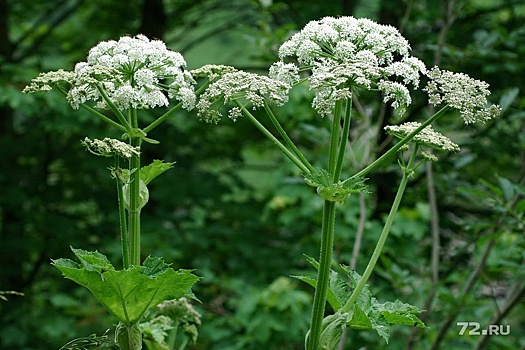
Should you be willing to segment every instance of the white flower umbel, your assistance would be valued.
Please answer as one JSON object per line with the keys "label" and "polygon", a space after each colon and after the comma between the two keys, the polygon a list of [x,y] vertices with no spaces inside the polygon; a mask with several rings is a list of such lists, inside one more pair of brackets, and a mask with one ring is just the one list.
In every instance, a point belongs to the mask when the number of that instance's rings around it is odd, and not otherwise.
{"label": "white flower umbel", "polygon": [[442,104],[446,104],[453,108],[457,109],[466,124],[478,122],[484,122],[500,115],[501,110],[498,105],[492,105],[487,108],[487,96],[491,94],[488,89],[489,85],[485,82],[474,79],[463,73],[455,73],[434,67],[430,71],[428,75],[430,79],[427,85],[423,90],[427,92],[429,96],[429,103],[435,106]]}
{"label": "white flower umbel", "polygon": [[269,72],[269,76],[274,79],[281,81],[290,85],[292,85],[296,83],[300,80],[298,67],[292,63],[276,62],[270,67]]}
{"label": "white flower umbel", "polygon": [[49,72],[44,73],[40,73],[37,77],[32,80],[30,84],[25,87],[22,92],[26,93],[43,92],[50,91],[54,86],[64,84],[71,84],[75,75],[71,72],[60,69],[60,70]]}
{"label": "white flower umbel", "polygon": [[[413,137],[412,142],[413,142],[436,149],[448,151],[459,151],[459,146],[451,141],[450,139],[438,132],[434,131],[429,124]],[[400,139],[402,139],[422,125],[418,122],[407,122],[400,125],[389,125],[385,127],[386,132]]]}
{"label": "white flower umbel", "polygon": [[[265,102],[273,103],[279,106],[282,105],[288,101],[288,93],[291,87],[289,84],[270,78],[270,77],[242,71],[237,71],[230,73],[226,73],[219,79],[212,83],[200,97],[197,107],[199,118],[204,121],[210,123],[217,123],[223,115],[219,110],[221,106],[236,101],[240,101],[243,105],[247,101],[251,103],[253,109],[262,108]],[[237,107],[233,107],[229,112],[229,116],[235,121],[242,111]]]}
{"label": "white flower umbel", "polygon": [[119,156],[123,158],[130,159],[133,155],[137,156],[140,155],[138,148],[134,147],[129,144],[115,139],[109,138],[104,138],[103,140],[95,139],[92,140],[87,137],[80,142],[92,153],[99,156],[109,157],[112,156]]}
{"label": "white flower umbel", "polygon": [[[320,20],[308,23],[302,30],[294,35],[280,47],[279,54],[281,61],[291,57],[306,68],[311,69],[312,73],[309,78],[311,88],[315,94],[313,106],[321,115],[327,114],[337,100],[350,97],[352,91],[363,89],[367,90],[378,89],[386,94],[385,101],[391,101],[394,108],[403,107],[402,111],[412,101],[408,94],[408,84],[418,88],[420,75],[426,73],[426,67],[422,61],[410,55],[410,44],[393,26],[381,25],[367,19],[350,17],[326,17]],[[275,78],[287,77],[286,72],[273,72]],[[285,63],[275,65],[274,70],[285,70]],[[381,81],[381,86],[377,85]]]}
{"label": "white flower umbel", "polygon": [[103,41],[90,50],[86,62],[77,63],[73,72],[58,71],[42,74],[34,80],[24,91],[29,92],[50,90],[53,86],[65,84],[71,85],[67,95],[68,101],[73,108],[78,108],[81,103],[93,101],[96,108],[108,108],[104,95],[121,111],[129,108],[142,109],[169,105],[168,97],[174,98],[182,102],[184,108],[190,109],[194,107],[196,99],[193,86],[195,82],[191,74],[184,69],[186,62],[180,53],[169,50],[161,40],[149,40],[145,35],[138,35],[134,37],[123,37],[116,41]]}
{"label": "white flower umbel", "polygon": [[214,81],[221,77],[223,74],[230,73],[237,71],[237,69],[231,66],[221,65],[205,65],[201,67],[190,71],[191,74],[196,78],[206,78],[210,81]]}

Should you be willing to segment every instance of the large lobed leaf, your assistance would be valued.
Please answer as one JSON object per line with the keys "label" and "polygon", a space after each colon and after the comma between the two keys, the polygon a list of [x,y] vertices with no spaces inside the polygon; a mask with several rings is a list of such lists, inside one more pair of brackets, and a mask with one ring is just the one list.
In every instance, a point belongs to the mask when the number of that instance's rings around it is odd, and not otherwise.
{"label": "large lobed leaf", "polygon": [[141,180],[143,180],[146,185],[148,184],[155,178],[166,171],[172,168],[175,162],[171,162],[165,163],[161,160],[155,160],[150,164],[141,168],[140,174]]}
{"label": "large lobed leaf", "polygon": [[69,259],[61,259],[53,260],[52,264],[62,272],[64,276],[89,289],[98,300],[105,306],[108,311],[124,324],[129,325],[137,323],[144,313],[165,300],[179,298],[186,295],[190,295],[190,287],[200,279],[188,270],[174,270],[160,258],[154,258],[148,257],[144,262],[143,266],[133,266],[125,270],[116,270],[104,255],[97,252],[91,252],[72,248],[72,250],[81,263],[77,263]]}
{"label": "large lobed leaf", "polygon": [[[341,310],[351,295],[351,293],[358,283],[361,277],[357,272],[350,270],[347,266],[341,265],[341,268],[346,274],[345,278],[335,271],[330,271],[329,285],[327,293],[327,301],[339,317],[333,318],[327,317],[323,322],[328,329],[330,329],[330,323],[335,322],[340,323],[342,317],[346,316],[348,319],[346,326],[356,329],[363,330],[374,330],[388,343],[390,332],[391,325],[405,325],[416,326],[422,328],[427,328],[424,324],[416,315],[423,311],[418,308],[400,301],[380,303],[374,298],[367,285],[361,291],[353,308],[350,312],[345,313]],[[294,276],[307,283],[315,288],[317,280],[315,278],[303,276]],[[317,270],[319,267],[319,263],[311,257],[306,258]]]}

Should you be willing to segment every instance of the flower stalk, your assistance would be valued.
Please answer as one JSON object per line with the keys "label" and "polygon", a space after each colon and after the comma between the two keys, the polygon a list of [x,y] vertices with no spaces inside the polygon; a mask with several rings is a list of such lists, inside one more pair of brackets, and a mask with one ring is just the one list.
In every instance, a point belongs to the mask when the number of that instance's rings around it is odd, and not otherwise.
{"label": "flower stalk", "polygon": [[450,105],[446,105],[424,122],[417,128],[407,135],[381,156],[373,162],[350,178],[356,178],[364,176],[383,163],[387,159],[394,155],[401,147],[413,139],[413,137],[426,127],[450,110]]}
{"label": "flower stalk", "polygon": [[261,123],[237,100],[234,100],[243,113],[254,125],[260,131],[271,141],[305,174],[309,174],[311,172],[310,168],[297,158],[295,154],[292,152],[277,139],[265,126]]}
{"label": "flower stalk", "polygon": [[[130,192],[129,196],[130,200],[129,213],[129,234],[130,256],[130,265],[134,265],[136,266],[140,265],[140,220],[141,202],[140,193],[140,156],[133,156],[131,159],[131,169],[129,190]],[[141,139],[137,137],[131,139],[131,145],[140,148]]]}
{"label": "flower stalk", "polygon": [[[325,199],[323,207],[323,214],[321,234],[319,266],[313,305],[310,328],[306,342],[306,350],[317,350],[319,346],[326,302],[333,251],[334,247],[336,202]],[[337,101],[334,112],[332,124],[330,153],[329,164],[329,171],[332,175],[333,184],[339,181],[344,160],[349,131],[352,112],[351,98],[346,104],[342,132],[340,124],[342,118],[344,101]]]}
{"label": "flower stalk", "polygon": [[389,234],[407,185],[409,179],[413,171],[415,159],[416,155],[417,155],[418,145],[416,144],[410,156],[407,166],[403,168],[403,176],[401,180],[393,203],[386,221],[373,253],[365,270],[362,275],[362,276],[345,305],[342,308],[343,312],[350,312],[358,297],[366,284],[376,265]]}
{"label": "flower stalk", "polygon": [[115,156],[115,172],[114,176],[116,180],[117,190],[118,205],[121,239],[122,254],[123,264],[123,268],[126,269],[130,267],[129,238],[127,226],[127,221],[125,204],[124,200],[123,183],[122,179],[119,173],[121,172],[120,163],[119,157]]}
{"label": "flower stalk", "polygon": [[334,243],[335,231],[335,202],[325,199],[323,209],[322,228],[320,248],[320,256],[318,274],[314,297],[310,328],[306,341],[306,350],[317,350],[320,340],[327,296],[330,270]]}
{"label": "flower stalk", "polygon": [[312,172],[317,172],[314,168],[290,138],[278,120],[268,104],[265,101],[264,107],[267,114],[270,119],[281,136],[285,141],[288,146],[299,160]]}

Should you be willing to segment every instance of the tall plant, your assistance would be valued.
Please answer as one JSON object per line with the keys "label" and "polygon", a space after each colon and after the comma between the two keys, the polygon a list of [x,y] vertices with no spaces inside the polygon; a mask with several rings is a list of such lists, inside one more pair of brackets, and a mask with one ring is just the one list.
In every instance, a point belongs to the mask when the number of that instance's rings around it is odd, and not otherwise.
{"label": "tall plant", "polygon": [[[80,263],[67,259],[54,260],[53,264],[68,278],[88,288],[120,322],[116,331],[116,344],[124,349],[141,349],[142,333],[139,323],[147,311],[165,300],[190,295],[189,288],[199,279],[186,270],[175,271],[159,258],[146,258],[142,263],[140,249],[140,211],[149,198],[147,184],[174,164],[158,161],[141,167],[141,148],[143,143],[157,143],[146,135],[180,108],[192,109],[195,105],[201,120],[215,124],[222,118],[222,105],[228,105],[228,115],[233,121],[243,116],[251,122],[298,167],[307,185],[314,187],[323,201],[319,259],[307,258],[317,271],[317,277],[297,276],[315,288],[310,327],[305,340],[306,350],[336,349],[346,327],[373,330],[387,341],[391,325],[425,326],[417,316],[422,310],[398,300],[380,303],[370,292],[367,283],[381,254],[410,177],[422,162],[438,160],[431,150],[458,151],[460,147],[432,128],[432,123],[451,110],[457,110],[465,123],[484,122],[498,115],[500,110],[497,105],[487,106],[488,85],[461,73],[452,73],[435,67],[429,70],[421,60],[410,55],[410,45],[395,28],[379,24],[367,19],[325,17],[318,21],[312,21],[279,48],[280,60],[271,66],[267,75],[244,72],[233,67],[208,65],[189,72],[184,70],[185,62],[180,54],[167,49],[163,43],[140,36],[101,43],[91,50],[86,62],[79,63],[71,73],[63,70],[41,74],[26,88],[25,92],[47,91],[54,88],[63,93],[72,107],[85,109],[123,134],[121,139],[83,140],[84,144],[93,154],[115,158],[111,173],[116,182],[122,241],[123,269],[117,270],[101,253],[72,249]],[[354,193],[367,193],[366,176],[396,154],[403,175],[388,217],[366,269],[360,274],[341,264],[341,275],[331,270],[336,223],[336,206]],[[425,120],[389,126],[384,131],[400,140],[384,154],[359,171],[345,168],[345,158],[354,112],[353,101],[360,92],[369,91],[381,93],[384,101],[403,114],[412,102],[410,89],[418,89],[422,75],[429,81],[422,90],[429,95],[429,104],[441,108]],[[327,165],[313,166],[282,126],[274,109],[285,104],[292,88],[307,83],[313,93],[312,109],[322,117],[331,118]],[[144,109],[169,106],[169,98],[180,102],[153,122],[143,126],[138,113]],[[273,126],[273,133],[252,112],[253,108],[263,110]],[[195,78],[206,81],[194,92]],[[335,312],[325,317],[326,301]],[[160,334],[171,328],[159,326]],[[353,171],[353,175],[346,178],[342,175]],[[112,112],[109,118],[103,111]]]}
{"label": "tall plant", "polygon": [[[174,164],[156,160],[145,166],[141,166],[141,151],[143,143],[157,144],[146,135],[181,108],[192,109],[195,103],[194,79],[184,68],[186,62],[180,53],[169,50],[162,41],[149,39],[141,34],[135,37],[123,37],[116,41],[101,42],[90,50],[86,62],[77,63],[73,71],[60,70],[41,74],[23,90],[28,93],[42,91],[59,90],[74,109],[82,108],[109,124],[113,130],[108,130],[108,136],[119,131],[122,135],[120,140],[106,137],[101,140],[86,138],[82,142],[89,151],[95,155],[114,158],[114,166],[109,169],[116,184],[122,253],[122,269],[118,269],[101,253],[71,248],[79,263],[68,259],[53,260],[52,264],[62,272],[64,276],[89,289],[93,294],[119,322],[115,334],[115,343],[125,350],[142,349],[142,330],[151,328],[151,320],[141,326],[140,322],[148,311],[167,300],[191,295],[191,286],[199,279],[188,270],[174,270],[162,258],[148,257],[142,261],[140,216],[149,198],[148,184],[159,175],[171,168]],[[169,97],[180,101],[153,122],[144,125],[139,113],[146,109],[169,106]],[[159,334],[168,336],[167,330],[176,331],[177,319],[164,320],[156,325]],[[95,344],[102,339],[86,339],[88,343]],[[164,344],[164,336],[155,338],[157,343]]]}
{"label": "tall plant", "polygon": [[[368,288],[367,283],[380,256],[409,180],[418,166],[424,162],[438,160],[431,150],[458,151],[460,147],[432,128],[431,124],[451,110],[457,110],[466,124],[486,121],[498,115],[500,110],[496,104],[487,108],[488,85],[463,74],[441,70],[437,67],[428,70],[422,61],[410,55],[410,45],[395,28],[379,24],[367,19],[325,17],[318,21],[312,21],[279,47],[280,60],[271,66],[267,76],[221,67],[207,68],[210,85],[200,96],[197,108],[201,120],[215,124],[222,118],[221,105],[229,105],[228,116],[234,121],[243,116],[251,122],[287,156],[301,171],[307,184],[316,188],[316,192],[324,199],[319,261],[308,257],[309,262],[317,269],[317,278],[301,276],[297,277],[315,287],[311,321],[305,344],[306,350],[336,349],[345,327],[374,330],[388,342],[390,325],[402,324],[425,327],[416,315],[422,311],[411,305],[399,301],[379,303]],[[336,204],[344,201],[353,193],[367,193],[366,175],[396,154],[399,154],[399,164],[403,175],[389,214],[374,251],[362,276],[343,265],[344,277],[331,270],[332,254],[336,229]],[[385,131],[399,140],[390,150],[348,178],[342,178],[353,115],[353,101],[362,91],[374,91],[382,94],[384,101],[403,114],[412,102],[410,90],[419,88],[421,75],[429,80],[423,89],[429,96],[428,104],[441,108],[435,114],[420,122],[411,122],[386,127]],[[313,93],[312,108],[322,117],[331,118],[328,164],[319,168],[312,165],[294,143],[280,123],[273,106],[283,106],[287,101],[290,92],[295,86],[307,84]],[[251,109],[262,109],[274,126],[273,133],[252,113]],[[327,300],[336,313],[325,317],[325,308]],[[198,74],[206,75],[205,69]]]}

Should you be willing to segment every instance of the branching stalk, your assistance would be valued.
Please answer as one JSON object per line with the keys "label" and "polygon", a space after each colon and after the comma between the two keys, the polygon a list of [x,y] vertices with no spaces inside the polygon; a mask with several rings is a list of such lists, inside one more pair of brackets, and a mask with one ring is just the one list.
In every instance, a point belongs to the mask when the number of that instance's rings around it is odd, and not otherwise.
{"label": "branching stalk", "polygon": [[[183,107],[183,102],[179,102],[179,103],[170,109],[165,113],[150,124],[143,129],[144,133],[148,133],[159,125],[163,122],[175,112]],[[211,83],[207,82],[200,87],[196,92],[197,95],[204,91],[207,86]]]}
{"label": "branching stalk", "polygon": [[285,141],[289,148],[290,148],[297,158],[299,158],[305,166],[309,168],[310,172],[316,172],[315,168],[313,167],[300,151],[294,143],[290,138],[275,116],[269,105],[265,102],[264,106],[268,116],[281,136]]}
{"label": "branching stalk", "polygon": [[115,115],[116,115],[120,122],[127,132],[131,132],[131,127],[125,117],[122,113],[116,106],[112,100],[110,99],[105,91],[101,86],[97,85],[97,88],[103,98]]}
{"label": "branching stalk", "polygon": [[365,168],[352,176],[352,178],[359,177],[363,177],[371,171],[377,167],[387,159],[396,153],[402,146],[408,142],[417,134],[422,130],[448,111],[452,107],[446,105],[424,122],[417,128],[401,140],[395,145],[380,157],[373,162]]}
{"label": "branching stalk", "polygon": [[[311,322],[310,329],[306,344],[306,350],[317,350],[319,347],[325,308],[334,243],[335,229],[335,202],[325,200],[324,204],[320,254],[318,275],[315,289]],[[339,182],[349,131],[352,104],[348,102],[345,115],[342,134],[340,136],[340,125],[342,114],[343,101],[337,101],[335,109],[332,124],[329,165],[329,170],[333,177],[334,182]]]}
{"label": "branching stalk", "polygon": [[[127,221],[123,189],[123,184],[121,178],[116,173],[115,175],[117,189],[118,201],[119,215],[121,238],[122,252],[123,264],[123,268],[126,269],[130,267],[129,261],[130,257],[129,252],[129,238],[127,228]],[[115,155],[115,172],[120,172],[120,166],[119,157]]]}
{"label": "branching stalk", "polygon": [[414,164],[418,146],[416,144],[408,162],[407,166],[404,170],[402,178],[395,198],[383,229],[377,244],[366,268],[362,276],[357,285],[352,292],[351,296],[342,309],[345,312],[349,312],[353,307],[353,306],[373,271],[380,256],[385,243],[390,231],[392,225],[400,204]]}
{"label": "branching stalk", "polygon": [[345,153],[347,146],[349,132],[352,113],[352,99],[347,100],[345,116],[343,123],[343,128],[341,137],[339,141],[339,145],[338,154],[337,158],[336,165],[333,176],[334,182],[338,181],[341,175],[343,163],[344,161]]}
{"label": "branching stalk", "polygon": [[[140,194],[140,155],[133,155],[131,159],[130,172],[130,183],[129,188],[130,192],[129,215],[129,233],[130,255],[130,265],[134,265],[136,266],[140,265],[140,201],[141,203]],[[131,140],[131,145],[140,149],[141,141],[140,137],[133,137]],[[134,128],[138,126],[136,109],[132,115],[132,121]]]}
{"label": "branching stalk", "polygon": [[289,150],[263,125],[238,101],[235,101],[238,107],[241,109],[244,114],[256,127],[260,131],[282,151],[297,167],[299,167],[304,174],[308,174],[311,173],[310,169],[304,164]]}
{"label": "branching stalk", "polygon": [[329,155],[329,164],[328,169],[329,173],[333,175],[333,182],[337,182],[339,179],[335,177],[335,172],[337,165],[338,155],[338,151],[340,123],[342,115],[342,107],[343,101],[338,100],[336,103],[332,122],[331,137]]}
{"label": "branching stalk", "polygon": [[310,330],[306,343],[306,350],[318,350],[322,327],[322,323],[324,316],[328,286],[335,231],[335,202],[324,200],[322,229],[319,268],[314,298]]}
{"label": "branching stalk", "polygon": [[145,128],[142,130],[146,133],[148,133],[163,122],[170,116],[175,112],[181,108],[183,104],[184,103],[180,102],[161,116],[158,118]]}
{"label": "branching stalk", "polygon": [[[120,124],[112,120],[104,115],[93,108],[83,103],[81,103],[78,105],[92,114],[105,122],[106,122],[124,132],[127,132],[126,128]],[[58,86],[58,90],[65,96],[67,96],[67,93],[62,87]]]}

